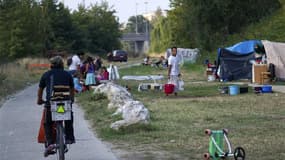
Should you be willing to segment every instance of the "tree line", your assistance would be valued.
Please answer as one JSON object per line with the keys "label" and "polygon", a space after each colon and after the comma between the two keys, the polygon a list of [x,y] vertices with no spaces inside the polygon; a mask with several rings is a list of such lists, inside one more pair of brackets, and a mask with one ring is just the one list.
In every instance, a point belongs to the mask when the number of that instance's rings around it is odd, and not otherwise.
{"label": "tree line", "polygon": [[[57,0],[0,0],[0,57],[4,57],[17,58],[27,56],[39,56],[51,50],[72,52],[87,51],[93,53],[105,53],[121,47],[119,39],[122,33],[119,29],[120,25],[114,14],[115,10],[110,7],[106,0],[88,7],[79,5],[77,10],[72,11]],[[193,0],[170,0],[170,5],[171,9],[167,12],[167,17],[162,16],[162,12],[159,8],[156,12],[156,18],[149,23],[142,15],[135,18],[135,16],[130,17],[129,21],[126,28],[123,32],[135,32],[136,21],[138,24],[138,33],[144,33],[146,29],[146,22],[151,32],[151,52],[161,52],[173,45],[189,48],[201,48],[209,51],[226,42],[228,37],[239,32],[246,26],[259,21],[264,17],[269,15],[281,7],[279,0],[213,0],[209,1]]]}
{"label": "tree line", "polygon": [[116,12],[108,5],[107,1],[103,1],[100,3],[96,3],[89,7],[79,5],[77,10],[72,12],[63,4],[55,0],[0,0],[0,57],[17,58],[27,56],[39,56],[51,50],[72,52],[85,51],[93,53],[105,53],[114,49],[120,47],[119,37],[121,36],[121,32],[119,30],[119,23],[114,14]]}
{"label": "tree line", "polygon": [[259,21],[264,17],[269,15],[281,7],[281,3],[277,0],[224,0],[170,0],[170,5],[171,9],[168,13],[167,17],[160,16],[157,21],[153,24],[153,28],[151,34],[151,52],[161,52],[173,45],[190,48],[201,48],[210,51],[216,47],[226,42],[229,36],[239,32],[245,27],[251,24]]}

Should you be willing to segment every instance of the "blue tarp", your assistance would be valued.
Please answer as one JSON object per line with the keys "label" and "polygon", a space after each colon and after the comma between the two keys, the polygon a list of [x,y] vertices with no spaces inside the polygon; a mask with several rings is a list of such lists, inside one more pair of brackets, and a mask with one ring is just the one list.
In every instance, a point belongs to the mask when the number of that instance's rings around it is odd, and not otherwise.
{"label": "blue tarp", "polygon": [[233,52],[237,53],[241,55],[245,55],[254,53],[254,49],[256,44],[260,44],[262,42],[259,40],[251,40],[247,41],[244,41],[236,44],[230,47],[224,48],[226,49]]}
{"label": "blue tarp", "polygon": [[252,74],[251,71],[252,64],[249,62],[254,59],[255,46],[258,44],[262,44],[260,40],[247,40],[249,41],[244,41],[236,44],[232,46],[225,48],[219,48],[218,51],[218,66],[220,66],[220,78],[224,80],[229,80],[229,81],[233,80],[244,79],[244,78],[251,79]]}

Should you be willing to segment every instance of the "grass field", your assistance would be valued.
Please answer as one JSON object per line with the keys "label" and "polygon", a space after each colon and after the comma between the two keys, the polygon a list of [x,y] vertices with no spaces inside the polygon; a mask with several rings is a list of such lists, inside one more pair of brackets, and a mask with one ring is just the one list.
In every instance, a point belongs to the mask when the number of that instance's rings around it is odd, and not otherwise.
{"label": "grass field", "polygon": [[[117,149],[128,150],[127,154],[120,156],[126,159],[158,159],[184,159],[195,160],[202,159],[203,152],[207,152],[208,142],[208,138],[204,133],[204,129],[219,129],[228,128],[230,131],[229,138],[234,147],[241,146],[245,148],[248,160],[281,160],[285,158],[285,141],[282,140],[285,135],[285,102],[283,98],[285,94],[280,93],[256,95],[252,92],[235,96],[224,95],[219,93],[218,88],[229,84],[211,83],[206,83],[203,76],[203,67],[198,65],[187,65],[183,67],[183,76],[186,82],[185,91],[180,92],[178,97],[172,96],[167,97],[161,92],[154,91],[142,92],[137,92],[137,86],[139,82],[133,81],[119,81],[123,85],[127,85],[131,87],[131,92],[135,99],[142,101],[150,111],[151,115],[151,124],[146,126],[140,125],[127,127],[118,131],[114,131],[109,128],[110,123],[118,119],[120,117],[111,117],[112,111],[106,109],[108,100],[101,96],[95,96],[89,92],[81,94],[78,98],[80,103],[86,111],[87,118],[90,119],[98,135],[103,139],[114,144]],[[167,74],[165,70],[142,66],[119,70],[121,75]],[[195,81],[204,81],[199,83],[192,83]]]}

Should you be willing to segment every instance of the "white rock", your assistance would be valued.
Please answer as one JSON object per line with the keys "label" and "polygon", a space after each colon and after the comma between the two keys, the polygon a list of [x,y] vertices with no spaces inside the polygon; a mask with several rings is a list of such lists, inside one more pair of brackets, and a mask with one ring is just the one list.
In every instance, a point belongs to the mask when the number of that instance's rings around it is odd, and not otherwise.
{"label": "white rock", "polygon": [[130,96],[124,93],[120,93],[120,92],[116,94],[111,94],[113,95],[109,97],[111,98],[108,97],[108,98],[110,102],[108,105],[109,110],[111,108],[119,108],[123,106],[127,101],[131,101],[133,98]]}
{"label": "white rock", "polygon": [[117,108],[116,112],[112,115],[117,115],[121,114],[123,119],[112,123],[110,127],[116,130],[120,129],[120,127],[124,126],[128,126],[134,124],[140,123],[141,124],[148,124],[150,119],[150,114],[147,108],[139,101],[135,101],[131,95],[127,90],[127,89],[123,87],[113,83],[109,82],[109,83],[99,85],[99,86],[95,87],[94,92],[95,93],[102,93],[106,94],[109,101],[108,108]]}
{"label": "white rock", "polygon": [[149,119],[150,119],[149,114],[149,112],[147,108],[139,101],[129,101],[123,106],[122,111],[122,116],[126,121],[130,121],[138,123],[148,123]]}

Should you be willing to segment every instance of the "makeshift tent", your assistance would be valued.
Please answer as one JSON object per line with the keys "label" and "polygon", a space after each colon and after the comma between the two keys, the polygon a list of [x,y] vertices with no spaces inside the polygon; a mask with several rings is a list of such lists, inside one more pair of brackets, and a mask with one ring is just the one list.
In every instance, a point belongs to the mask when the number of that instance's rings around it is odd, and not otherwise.
{"label": "makeshift tent", "polygon": [[[195,63],[200,53],[200,50],[197,48],[193,49],[185,48],[177,48],[177,55],[180,60],[179,64],[180,63],[182,65],[186,62],[191,63]],[[166,50],[165,56],[168,60],[168,58],[171,54],[171,50],[170,48]]]}
{"label": "makeshift tent", "polygon": [[252,77],[252,65],[251,61],[254,60],[255,45],[261,43],[261,41],[257,40],[248,40],[250,41],[246,41],[238,43],[233,46],[226,48],[219,48],[218,51],[218,56],[217,60],[219,69],[219,75],[222,80],[231,81],[231,80],[246,79],[251,79]]}
{"label": "makeshift tent", "polygon": [[270,42],[270,41],[265,40],[261,42],[263,43],[266,52],[267,58],[267,63],[269,64],[271,63],[275,65],[275,74],[278,79],[280,79],[285,80],[285,43],[274,42]]}

